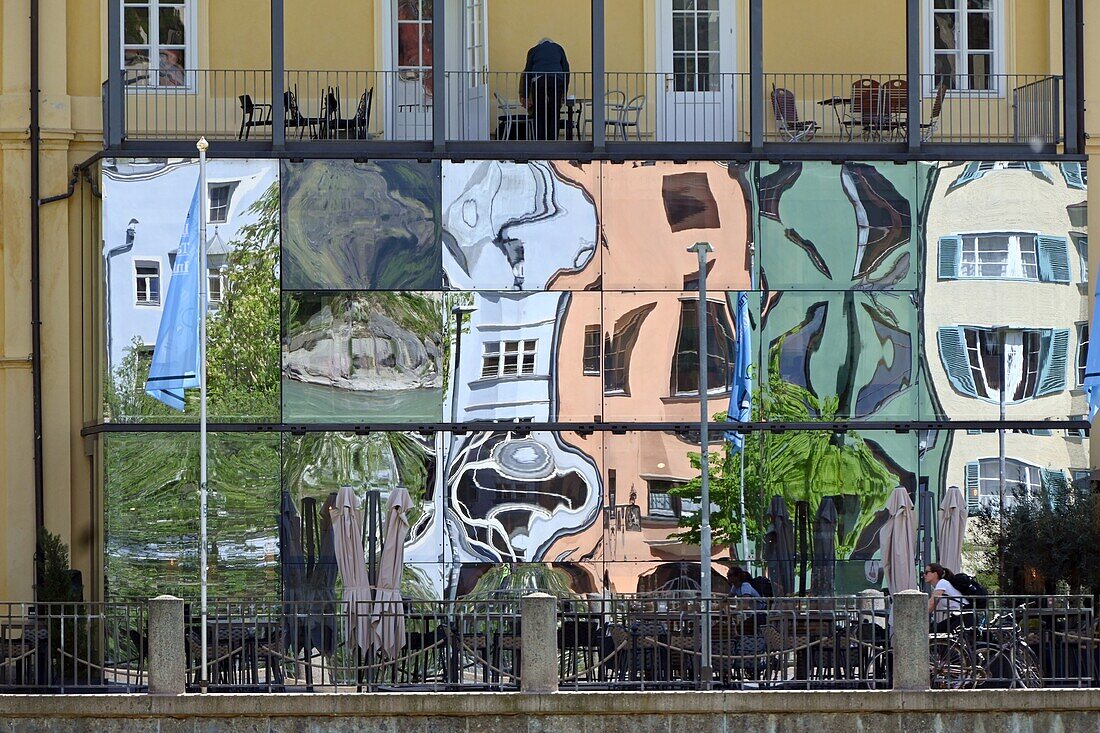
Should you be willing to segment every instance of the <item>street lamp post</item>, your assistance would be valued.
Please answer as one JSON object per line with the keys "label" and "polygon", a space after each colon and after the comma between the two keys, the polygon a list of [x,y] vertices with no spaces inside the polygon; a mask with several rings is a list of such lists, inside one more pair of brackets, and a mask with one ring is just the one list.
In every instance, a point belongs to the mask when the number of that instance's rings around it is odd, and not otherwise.
{"label": "street lamp post", "polygon": [[701,643],[701,677],[704,689],[709,688],[712,677],[711,641],[711,539],[709,485],[709,421],[707,366],[708,352],[706,274],[707,254],[713,250],[709,242],[698,242],[687,249],[698,255],[698,349],[699,371],[698,384],[700,399],[700,457],[701,479],[700,536],[700,588],[702,599],[701,607],[703,620],[700,637]]}

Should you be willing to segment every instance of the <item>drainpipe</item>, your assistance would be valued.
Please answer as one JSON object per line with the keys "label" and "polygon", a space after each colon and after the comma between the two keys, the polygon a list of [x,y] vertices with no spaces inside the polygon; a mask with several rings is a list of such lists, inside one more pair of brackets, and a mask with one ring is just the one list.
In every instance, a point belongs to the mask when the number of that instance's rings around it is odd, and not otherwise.
{"label": "drainpipe", "polygon": [[34,593],[37,600],[41,576],[42,559],[40,549],[39,537],[44,527],[44,495],[42,413],[41,305],[40,288],[40,243],[41,233],[39,213],[40,171],[39,8],[39,0],[30,0],[30,124],[29,128],[30,168],[31,229],[30,234],[31,301],[33,440],[35,519],[35,576]]}

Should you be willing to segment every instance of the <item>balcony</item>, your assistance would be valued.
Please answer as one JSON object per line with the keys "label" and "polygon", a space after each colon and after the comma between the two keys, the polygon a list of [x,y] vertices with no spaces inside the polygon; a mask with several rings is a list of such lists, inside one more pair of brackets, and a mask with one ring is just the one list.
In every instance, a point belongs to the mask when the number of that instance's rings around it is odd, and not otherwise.
{"label": "balcony", "polygon": [[[545,112],[535,100],[525,105],[520,95],[524,74],[515,72],[445,72],[445,143],[526,143],[582,149],[596,142],[627,148],[655,143],[726,145],[731,152],[751,149],[753,108],[763,108],[763,144],[773,146],[872,146],[885,151],[908,143],[908,90],[904,76],[868,73],[768,73],[763,76],[764,96],[753,99],[749,73],[676,75],[647,72],[613,72],[603,75],[603,131],[597,129],[592,72],[572,72],[557,117],[557,129],[551,136],[535,123]],[[325,71],[288,70],[283,77],[281,138],[290,146],[333,145],[372,147],[398,141],[427,144],[434,142],[435,96],[430,73],[342,70]],[[269,143],[276,138],[278,117],[268,70],[203,69],[182,71],[175,86],[140,86],[132,74],[124,74],[121,139],[124,145],[195,140],[200,136],[226,144]],[[961,78],[919,75],[919,138],[923,145],[979,145],[1020,146],[1031,152],[1052,152],[1063,141],[1062,76],[1039,74],[1007,74],[985,77],[983,89],[968,89]]]}

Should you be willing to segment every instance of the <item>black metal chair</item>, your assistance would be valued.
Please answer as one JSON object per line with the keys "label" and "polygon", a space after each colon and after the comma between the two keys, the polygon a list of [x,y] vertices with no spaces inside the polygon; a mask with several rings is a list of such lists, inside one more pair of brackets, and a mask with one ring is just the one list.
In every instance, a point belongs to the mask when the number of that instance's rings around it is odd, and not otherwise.
{"label": "black metal chair", "polygon": [[307,129],[311,138],[317,138],[317,127],[320,122],[320,118],[311,118],[303,115],[299,107],[296,88],[294,92],[289,90],[284,93],[285,129],[298,128],[300,140],[304,133]]}
{"label": "black metal chair", "polygon": [[340,139],[367,139],[367,129],[371,108],[374,88],[372,86],[361,95],[355,114],[349,118],[340,118],[338,112],[339,108],[338,97],[335,98],[334,108],[337,112],[336,116],[331,119],[331,136]]}
{"label": "black metal chair", "polygon": [[238,138],[247,140],[251,129],[257,127],[272,127],[272,110],[270,104],[254,102],[249,94],[239,95],[239,100],[242,112],[242,118]]}

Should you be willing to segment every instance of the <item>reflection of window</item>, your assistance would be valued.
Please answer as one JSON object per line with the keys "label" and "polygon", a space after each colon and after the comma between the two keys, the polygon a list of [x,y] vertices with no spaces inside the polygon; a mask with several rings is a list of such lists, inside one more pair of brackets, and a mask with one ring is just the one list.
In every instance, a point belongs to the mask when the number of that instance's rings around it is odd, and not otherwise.
{"label": "reflection of window", "polygon": [[[1065,487],[1066,477],[1062,471],[1044,469],[1017,459],[1005,458],[1004,496],[1006,504],[1012,504],[1017,491],[1025,491],[1028,496],[1038,496],[1044,486],[1049,490]],[[1000,461],[996,456],[968,462],[965,467],[966,492],[970,509],[977,509],[982,503],[998,505],[1001,497]]]}
{"label": "reflection of window", "polygon": [[672,232],[702,228],[720,228],[720,221],[717,204],[709,185],[707,173],[684,173],[664,176],[662,180],[662,195],[666,216]]}
{"label": "reflection of window", "polygon": [[650,517],[675,519],[687,514],[691,514],[699,511],[699,504],[695,502],[670,495],[668,491],[681,483],[667,480],[649,479],[647,483],[648,491],[648,513]]}
{"label": "reflection of window", "polygon": [[218,267],[212,267],[207,269],[208,295],[208,299],[211,304],[218,304],[222,302],[224,291],[224,277],[222,268]]}
{"label": "reflection of window", "polygon": [[1030,171],[1035,177],[1048,183],[1054,183],[1051,177],[1041,162],[1003,161],[986,161],[982,162],[972,162],[965,165],[961,173],[949,186],[949,191],[982,177],[988,173],[998,171]]}
{"label": "reflection of window", "polygon": [[537,340],[490,342],[484,343],[481,379],[534,374]]}
{"label": "reflection of window", "polygon": [[1088,489],[1090,485],[1091,471],[1088,469],[1070,469],[1070,473],[1073,487],[1077,489]]}
{"label": "reflection of window", "polygon": [[[1087,432],[1085,428],[1068,428],[1066,431],[1066,437],[1069,438],[1084,439],[1088,437]],[[1068,415],[1069,419],[1073,421],[1085,421],[1088,416],[1081,414],[1077,415]]]}
{"label": "reflection of window", "polygon": [[1076,386],[1082,386],[1085,380],[1087,357],[1089,345],[1089,326],[1087,322],[1083,322],[1076,325],[1078,343],[1076,365]]}
{"label": "reflection of window", "polygon": [[599,376],[599,364],[601,331],[601,327],[598,325],[589,325],[585,327],[584,338],[584,348],[582,360],[582,373],[585,375]]}
{"label": "reflection of window", "polygon": [[[673,396],[699,394],[699,352],[698,301],[693,299],[681,301],[680,327],[672,369],[671,389]],[[707,307],[707,379],[708,393],[719,393],[728,391],[732,377],[734,354],[733,336],[726,309],[722,303],[708,302]]]}
{"label": "reflection of window", "polygon": [[425,93],[431,95],[431,78],[433,31],[432,19],[433,15],[433,0],[398,0],[397,11],[397,69],[402,79],[422,79]]}
{"label": "reflection of window", "polygon": [[[1007,402],[1016,402],[1063,391],[1066,387],[1066,373],[1070,332],[1066,329],[998,329],[963,326],[940,327],[937,335],[942,363],[953,387],[962,394],[998,402],[1003,384]],[[1002,339],[1005,347],[1002,355]]]}
{"label": "reflection of window", "polygon": [[1087,189],[1087,163],[1083,162],[1060,163],[1060,169],[1068,187],[1076,189]]}
{"label": "reflection of window", "polygon": [[216,224],[224,223],[228,220],[228,215],[231,193],[234,185],[227,183],[225,184],[212,184],[209,188],[209,223]]}
{"label": "reflection of window", "polygon": [[629,394],[629,369],[633,348],[638,338],[641,326],[646,317],[655,307],[655,303],[648,303],[626,313],[615,322],[613,336],[605,338],[604,351],[604,386],[605,394]]}
{"label": "reflection of window", "polygon": [[1088,251],[1088,241],[1086,235],[1079,233],[1070,233],[1077,251],[1080,277],[1079,282],[1087,284],[1089,280]]}
{"label": "reflection of window", "polygon": [[1002,21],[1000,9],[1001,0],[925,0],[927,17],[930,22],[930,42],[926,40],[926,63],[930,61],[935,77],[933,87],[945,82],[949,89],[980,91],[996,91],[998,85],[994,77],[1003,53],[998,47],[1000,25]]}
{"label": "reflection of window", "polygon": [[188,0],[123,0],[123,67],[126,71],[125,82],[130,85],[178,87],[187,86],[185,71],[188,61],[194,57],[189,30],[192,9]]}
{"label": "reflection of window", "polygon": [[160,265],[159,261],[143,260],[136,260],[134,264],[135,270],[135,301],[137,305],[160,305]]}
{"label": "reflection of window", "polygon": [[959,279],[1014,279],[1062,283],[1070,282],[1069,248],[1067,237],[1040,235],[1026,233],[982,233],[947,236],[939,238],[938,274],[940,280]]}

